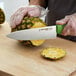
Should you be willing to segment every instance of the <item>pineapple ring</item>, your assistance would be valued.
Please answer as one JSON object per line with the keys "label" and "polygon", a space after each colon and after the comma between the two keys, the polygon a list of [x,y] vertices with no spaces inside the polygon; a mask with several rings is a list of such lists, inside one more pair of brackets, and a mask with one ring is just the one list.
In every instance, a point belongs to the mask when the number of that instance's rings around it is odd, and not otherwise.
{"label": "pineapple ring", "polygon": [[36,46],[38,46],[44,43],[46,41],[44,40],[31,40],[31,43]]}
{"label": "pineapple ring", "polygon": [[0,24],[2,24],[5,20],[5,15],[2,9],[0,7]]}
{"label": "pineapple ring", "polygon": [[66,55],[66,51],[60,48],[55,48],[53,47],[49,48],[51,47],[47,48],[46,48],[42,50],[41,55],[46,58],[53,59],[51,60],[56,60],[61,58],[65,56]]}

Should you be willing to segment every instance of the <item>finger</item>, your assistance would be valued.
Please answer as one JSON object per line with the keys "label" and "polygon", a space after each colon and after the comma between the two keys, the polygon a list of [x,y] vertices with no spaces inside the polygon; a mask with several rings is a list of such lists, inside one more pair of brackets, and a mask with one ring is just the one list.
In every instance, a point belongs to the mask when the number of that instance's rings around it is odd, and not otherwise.
{"label": "finger", "polygon": [[16,21],[15,19],[15,24],[18,25],[20,24],[23,18],[27,13],[27,9],[23,9],[20,14],[19,13],[16,17],[15,15],[16,19],[15,17]]}
{"label": "finger", "polygon": [[28,14],[31,16],[37,17],[40,16],[41,12],[39,9],[40,8],[35,8],[31,9],[30,7],[30,11],[29,9]]}
{"label": "finger", "polygon": [[37,11],[30,11],[28,14],[31,16],[37,17],[40,16],[40,12],[36,10]]}
{"label": "finger", "polygon": [[71,17],[70,15],[70,18],[67,24],[63,30],[62,35],[66,35],[65,36],[67,35],[76,36],[76,17],[72,15]]}
{"label": "finger", "polygon": [[67,16],[63,19],[59,20],[56,21],[56,24],[62,25],[66,24],[69,20],[69,16]]}
{"label": "finger", "polygon": [[27,13],[27,8],[20,8],[20,9],[16,11],[14,15],[13,14],[10,20],[11,26],[11,28],[15,28],[17,24],[18,26],[21,22],[23,18]]}
{"label": "finger", "polygon": [[14,20],[15,18],[15,23],[16,25],[20,24],[23,18],[27,13],[27,8],[22,8],[18,11],[17,12],[15,15]]}
{"label": "finger", "polygon": [[23,8],[21,8],[17,10],[10,18],[10,24],[11,28],[15,28],[16,26],[16,22],[15,24],[17,16],[20,12],[20,10],[21,12]]}
{"label": "finger", "polygon": [[10,19],[10,24],[11,28],[15,28],[14,16],[13,14]]}
{"label": "finger", "polygon": [[70,29],[70,35],[75,36],[76,36],[76,21],[75,16],[72,16],[70,20],[71,24]]}
{"label": "finger", "polygon": [[62,34],[66,36],[67,35],[74,35],[75,33],[75,29],[76,31],[75,27],[75,23],[72,17],[71,17],[67,24],[63,30]]}
{"label": "finger", "polygon": [[62,32],[62,35],[66,36],[69,35],[70,29],[69,25],[70,27],[70,23],[68,22],[66,26],[64,28]]}

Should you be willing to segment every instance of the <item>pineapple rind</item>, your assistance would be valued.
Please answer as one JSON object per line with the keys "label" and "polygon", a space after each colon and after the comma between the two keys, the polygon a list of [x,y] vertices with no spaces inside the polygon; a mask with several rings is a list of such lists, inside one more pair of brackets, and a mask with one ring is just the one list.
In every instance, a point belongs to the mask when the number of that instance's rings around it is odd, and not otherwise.
{"label": "pineapple rind", "polygon": [[5,20],[5,15],[2,9],[0,7],[0,24],[2,24]]}

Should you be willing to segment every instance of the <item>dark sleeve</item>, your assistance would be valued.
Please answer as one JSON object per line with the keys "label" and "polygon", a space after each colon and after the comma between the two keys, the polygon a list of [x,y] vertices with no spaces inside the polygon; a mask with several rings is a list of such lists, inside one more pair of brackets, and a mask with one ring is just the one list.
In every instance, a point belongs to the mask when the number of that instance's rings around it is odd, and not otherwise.
{"label": "dark sleeve", "polygon": [[45,8],[49,7],[48,6],[48,0],[45,0]]}
{"label": "dark sleeve", "polygon": [[[45,4],[44,8],[47,8],[48,4],[48,0],[45,0]],[[30,3],[30,0],[29,1]]]}

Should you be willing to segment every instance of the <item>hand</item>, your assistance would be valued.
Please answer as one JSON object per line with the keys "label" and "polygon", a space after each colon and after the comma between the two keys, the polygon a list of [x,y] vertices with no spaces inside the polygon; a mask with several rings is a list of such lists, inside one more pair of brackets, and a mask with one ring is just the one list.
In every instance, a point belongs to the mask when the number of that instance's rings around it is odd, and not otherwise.
{"label": "hand", "polygon": [[25,15],[26,17],[27,13],[30,17],[31,16],[37,17],[41,15],[41,8],[37,7],[33,7],[27,6],[29,7],[24,7],[20,8],[11,16],[10,21],[11,28],[14,28],[21,23],[21,21]]}
{"label": "hand", "polygon": [[63,30],[62,33],[62,35],[67,36],[67,35],[76,36],[76,14],[72,14],[72,15],[65,16],[65,18],[60,20],[56,21],[56,24],[64,25],[65,23],[66,25]]}

